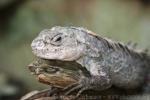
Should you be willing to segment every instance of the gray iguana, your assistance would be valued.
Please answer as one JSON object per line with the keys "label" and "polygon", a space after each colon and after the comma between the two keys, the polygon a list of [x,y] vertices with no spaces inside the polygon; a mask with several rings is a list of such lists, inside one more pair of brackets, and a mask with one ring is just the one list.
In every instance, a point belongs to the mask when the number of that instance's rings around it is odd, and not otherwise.
{"label": "gray iguana", "polygon": [[31,45],[34,54],[38,57],[42,59],[61,61],[65,63],[71,61],[79,64],[84,68],[90,73],[90,76],[82,75],[81,76],[78,82],[72,84],[63,89],[70,89],[65,93],[68,94],[76,90],[78,90],[78,92],[77,96],[81,94],[84,90],[89,90],[89,89],[101,91],[109,88],[113,85],[124,89],[133,89],[141,86],[144,82],[149,72],[150,60],[148,55],[144,52],[137,51],[131,48],[129,48],[125,45],[121,43],[113,41],[109,39],[101,37],[95,34],[95,33],[84,28],[78,27],[63,27],[57,26],[50,29],[45,29],[42,31],[40,33],[33,41]]}

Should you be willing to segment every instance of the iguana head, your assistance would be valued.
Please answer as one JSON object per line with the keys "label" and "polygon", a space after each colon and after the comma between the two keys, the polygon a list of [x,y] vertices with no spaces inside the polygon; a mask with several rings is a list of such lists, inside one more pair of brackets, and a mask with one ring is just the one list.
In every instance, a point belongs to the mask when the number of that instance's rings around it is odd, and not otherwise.
{"label": "iguana head", "polygon": [[77,59],[84,55],[85,45],[82,43],[86,40],[84,40],[84,35],[81,30],[76,30],[72,27],[61,27],[57,26],[50,29],[46,29],[40,32],[40,33],[33,41],[31,45],[33,52],[35,55],[41,58],[48,59],[54,59],[66,61],[72,61]]}

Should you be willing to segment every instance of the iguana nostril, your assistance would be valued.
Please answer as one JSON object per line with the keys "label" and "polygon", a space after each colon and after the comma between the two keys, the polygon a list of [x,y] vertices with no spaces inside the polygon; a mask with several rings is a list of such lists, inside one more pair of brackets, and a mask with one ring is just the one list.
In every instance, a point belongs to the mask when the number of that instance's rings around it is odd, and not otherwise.
{"label": "iguana nostril", "polygon": [[34,50],[38,49],[42,49],[45,45],[44,41],[38,40],[34,41],[33,41],[31,45],[32,47],[33,49],[34,47]]}
{"label": "iguana nostril", "polygon": [[43,42],[50,43],[50,37],[48,36],[46,36],[44,40],[45,41]]}

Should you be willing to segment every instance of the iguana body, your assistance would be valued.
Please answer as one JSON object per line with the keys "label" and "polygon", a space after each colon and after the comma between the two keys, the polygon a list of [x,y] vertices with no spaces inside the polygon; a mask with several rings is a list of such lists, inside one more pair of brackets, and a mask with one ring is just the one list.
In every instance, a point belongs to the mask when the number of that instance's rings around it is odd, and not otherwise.
{"label": "iguana body", "polygon": [[85,76],[83,75],[78,83],[74,84],[72,86],[68,86],[72,88],[67,92],[69,93],[77,89],[80,89],[79,94],[85,90],[89,89],[98,90],[104,90],[109,88],[113,85],[114,85],[121,88],[130,89],[136,88],[140,86],[144,83],[145,78],[148,74],[149,66],[149,61],[150,61],[147,55],[143,52],[139,52],[127,47],[124,45],[120,43],[112,41],[108,39],[98,36],[94,33],[86,29],[78,27],[62,27],[56,26],[58,27],[54,27],[51,29],[46,29],[41,32],[33,41],[31,45],[32,47],[33,53],[40,58],[46,59],[49,60],[68,61],[73,61],[79,64],[83,67],[84,67],[89,71],[90,75],[90,77]]}

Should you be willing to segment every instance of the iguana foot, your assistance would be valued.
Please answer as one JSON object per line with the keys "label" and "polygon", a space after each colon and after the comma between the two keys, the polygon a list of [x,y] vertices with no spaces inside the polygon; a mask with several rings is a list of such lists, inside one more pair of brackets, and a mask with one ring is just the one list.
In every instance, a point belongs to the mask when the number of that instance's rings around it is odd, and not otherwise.
{"label": "iguana foot", "polygon": [[73,95],[73,91],[75,94],[77,90],[76,98],[77,97],[79,97],[83,92],[87,90],[91,90],[100,91],[108,88],[111,87],[110,81],[111,82],[108,78],[101,76],[93,76],[89,77],[83,76],[85,77],[81,77],[81,78],[78,82],[68,86],[61,91],[64,91],[65,92],[64,95],[68,95],[72,93]]}
{"label": "iguana foot", "polygon": [[91,79],[84,77],[86,78],[82,78],[79,82],[75,83],[72,84],[63,89],[63,91],[67,91],[63,94],[66,95],[68,95],[76,91],[78,91],[75,97],[77,97],[75,98],[79,97],[82,93],[83,92],[86,90],[92,89],[92,85],[90,81],[89,80]]}
{"label": "iguana foot", "polygon": [[56,94],[60,91],[60,88],[58,88],[52,87],[52,88],[47,94],[48,96],[52,96]]}

